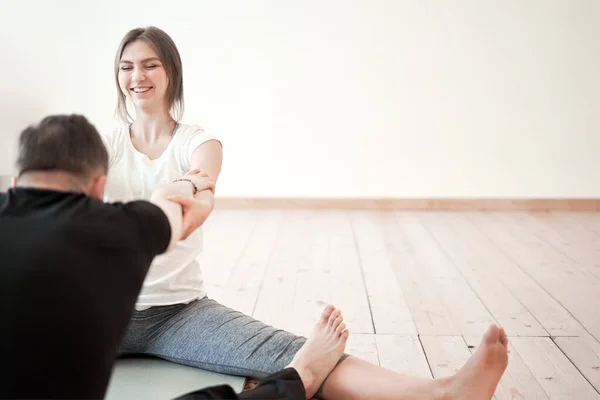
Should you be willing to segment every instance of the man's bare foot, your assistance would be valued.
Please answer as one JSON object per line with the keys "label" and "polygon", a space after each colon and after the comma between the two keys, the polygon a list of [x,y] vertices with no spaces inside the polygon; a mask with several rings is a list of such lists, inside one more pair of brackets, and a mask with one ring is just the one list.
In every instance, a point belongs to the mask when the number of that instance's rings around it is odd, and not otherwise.
{"label": "man's bare foot", "polygon": [[308,338],[306,342],[296,354],[294,358],[288,367],[294,368],[300,376],[305,387],[307,399],[312,398],[323,382],[336,365],[344,351],[349,332],[347,330],[340,311],[336,309],[333,305],[328,305],[323,311],[311,334]]}
{"label": "man's bare foot", "polygon": [[492,399],[497,386],[508,364],[508,340],[504,329],[492,324],[484,335],[480,345],[476,351],[466,364],[449,381],[450,386],[449,390],[446,394],[446,398],[460,400],[487,400]]}

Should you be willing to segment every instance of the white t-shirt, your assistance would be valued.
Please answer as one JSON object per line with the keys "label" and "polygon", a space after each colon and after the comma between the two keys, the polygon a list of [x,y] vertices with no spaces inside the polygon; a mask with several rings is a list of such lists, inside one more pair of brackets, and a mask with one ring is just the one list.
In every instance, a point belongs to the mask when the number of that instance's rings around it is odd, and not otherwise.
{"label": "white t-shirt", "polygon": [[[128,201],[141,199],[149,200],[153,191],[157,186],[171,182],[185,174],[190,168],[190,159],[195,149],[208,140],[219,140],[206,132],[198,125],[179,124],[176,128],[174,135],[164,153],[158,158],[153,160],[136,150],[131,141],[128,123],[102,135],[109,153],[109,170],[105,192],[105,202]],[[179,242],[167,253],[157,256],[152,263],[136,305],[136,309],[141,310],[154,306],[187,303],[206,295],[200,265],[196,259],[202,251],[202,229],[199,228],[185,240]]]}

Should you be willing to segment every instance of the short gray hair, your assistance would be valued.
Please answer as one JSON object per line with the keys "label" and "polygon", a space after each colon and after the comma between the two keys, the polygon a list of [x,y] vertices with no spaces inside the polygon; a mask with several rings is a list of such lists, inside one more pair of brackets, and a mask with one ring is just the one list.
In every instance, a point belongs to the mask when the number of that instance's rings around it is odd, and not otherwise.
{"label": "short gray hair", "polygon": [[104,142],[96,129],[84,116],[74,114],[72,115],[52,115],[45,118],[35,125],[30,126],[20,133],[18,156],[16,161],[19,176],[27,172],[40,171],[63,171],[82,179],[90,178],[92,174],[100,170],[106,174],[108,170],[109,158]]}

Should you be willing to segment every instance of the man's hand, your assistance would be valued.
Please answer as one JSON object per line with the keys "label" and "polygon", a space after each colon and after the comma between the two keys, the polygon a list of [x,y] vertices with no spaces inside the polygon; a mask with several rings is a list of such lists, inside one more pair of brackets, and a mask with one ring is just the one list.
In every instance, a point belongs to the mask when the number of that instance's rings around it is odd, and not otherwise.
{"label": "man's hand", "polygon": [[182,234],[180,240],[185,240],[193,232],[204,223],[214,206],[214,201],[203,200],[194,198],[188,198],[180,196],[173,196],[168,198],[169,200],[181,205],[183,213],[182,228]]}
{"label": "man's hand", "polygon": [[180,196],[171,196],[168,199],[181,205],[183,214],[182,229],[182,235],[180,240],[185,240],[193,232],[204,223],[214,208],[214,181],[210,180],[207,174],[197,170],[190,170],[184,177],[192,180],[198,189],[198,193],[193,198],[189,198]]}

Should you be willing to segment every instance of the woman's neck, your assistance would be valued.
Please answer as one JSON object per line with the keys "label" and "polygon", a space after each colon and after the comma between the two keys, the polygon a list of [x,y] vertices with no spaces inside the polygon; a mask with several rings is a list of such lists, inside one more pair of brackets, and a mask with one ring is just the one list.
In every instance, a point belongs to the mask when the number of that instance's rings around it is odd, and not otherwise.
{"label": "woman's neck", "polygon": [[158,113],[152,114],[146,113],[142,110],[136,110],[136,120],[131,124],[130,134],[136,138],[148,143],[156,142],[158,139],[164,136],[172,136],[176,123],[176,122],[169,113]]}

